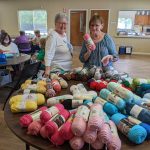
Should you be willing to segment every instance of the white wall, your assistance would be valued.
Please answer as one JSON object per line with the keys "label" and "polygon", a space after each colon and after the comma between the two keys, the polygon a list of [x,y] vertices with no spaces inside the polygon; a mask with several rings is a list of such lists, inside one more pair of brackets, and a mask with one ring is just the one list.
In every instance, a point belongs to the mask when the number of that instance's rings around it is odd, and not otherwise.
{"label": "white wall", "polygon": [[150,53],[150,39],[146,39],[122,38],[115,38],[117,26],[118,14],[119,10],[126,10],[149,9],[150,11],[150,0],[99,0],[0,0],[0,28],[6,29],[11,35],[17,35],[18,33],[18,23],[17,10],[22,10],[45,9],[47,11],[48,15],[48,26],[49,28],[54,27],[54,17],[56,13],[61,12],[62,12],[65,7],[67,11],[67,14],[69,9],[89,9],[87,10],[94,9],[110,9],[110,15],[109,30],[109,34],[114,37],[114,39],[117,45],[121,45],[119,44],[123,43],[126,45],[132,45],[133,47],[133,51],[136,52],[141,52]]}

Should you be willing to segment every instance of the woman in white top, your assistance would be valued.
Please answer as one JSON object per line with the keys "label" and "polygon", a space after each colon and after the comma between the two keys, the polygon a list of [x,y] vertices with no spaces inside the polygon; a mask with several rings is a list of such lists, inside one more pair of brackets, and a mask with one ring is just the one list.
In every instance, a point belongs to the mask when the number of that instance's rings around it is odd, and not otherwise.
{"label": "woman in white top", "polygon": [[5,53],[18,54],[19,56],[19,51],[17,45],[15,43],[11,42],[11,39],[9,35],[7,34],[9,33],[3,33],[1,37],[0,52],[0,53],[4,53],[5,55]]}
{"label": "woman in white top", "polygon": [[72,64],[72,51],[73,49],[71,44],[67,41],[66,30],[67,23],[67,19],[66,15],[58,13],[55,17],[55,30],[51,31],[49,34],[48,38],[46,42],[45,53],[45,64],[46,68],[45,71],[45,75],[49,75],[50,71],[54,68],[52,67],[58,66],[66,71],[67,71],[71,70]]}

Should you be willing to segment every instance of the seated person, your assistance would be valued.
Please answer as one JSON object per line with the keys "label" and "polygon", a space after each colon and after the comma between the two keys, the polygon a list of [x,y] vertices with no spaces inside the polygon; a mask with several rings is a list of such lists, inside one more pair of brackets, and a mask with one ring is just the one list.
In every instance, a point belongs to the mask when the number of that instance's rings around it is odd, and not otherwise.
{"label": "seated person", "polygon": [[38,60],[42,62],[41,67],[40,69],[44,70],[45,68],[44,58],[45,54],[45,50],[46,38],[41,38],[40,41],[40,43],[39,47],[40,45],[40,50],[36,53],[32,55],[31,60],[31,61],[35,62],[34,61]]}
{"label": "seated person", "polygon": [[15,43],[11,42],[11,39],[9,35],[7,34],[9,33],[3,33],[1,37],[0,49],[0,53],[6,53],[4,54],[8,53],[15,54],[19,55],[19,51],[17,45]]}
{"label": "seated person", "polygon": [[66,34],[67,20],[68,22],[67,16],[64,14],[60,14],[60,13],[55,16],[55,30],[52,30],[49,34],[48,38],[46,42],[45,53],[45,59],[44,57],[45,63],[45,67],[46,65],[45,72],[45,76],[49,76],[50,71],[52,71],[54,67],[55,68],[60,68],[66,71],[67,71],[71,70],[72,66],[72,47],[70,43],[68,42]]}
{"label": "seated person", "polygon": [[[16,39],[14,41],[15,44],[18,45],[19,48],[19,44],[26,43],[30,43],[30,42],[27,36],[26,36],[24,31],[20,31],[20,36],[16,37]],[[27,45],[27,47],[24,47],[23,50],[26,51],[30,51],[31,49],[32,48]]]}
{"label": "seated person", "polygon": [[1,37],[3,33],[6,33],[6,31],[2,29],[0,31],[0,44],[1,42]]}
{"label": "seated person", "polygon": [[89,67],[93,65],[94,65],[100,68],[105,72],[109,72],[114,69],[112,65],[112,61],[113,62],[118,60],[118,55],[116,49],[115,44],[111,37],[111,36],[106,33],[102,32],[102,31],[104,24],[103,18],[97,15],[94,15],[90,20],[89,24],[90,34],[92,39],[96,46],[95,50],[91,51],[90,49],[90,45],[87,45],[85,41],[83,41],[83,43],[81,51],[79,57],[80,61],[84,64],[84,67]]}
{"label": "seated person", "polygon": [[31,47],[33,54],[36,50],[37,51],[41,48],[39,46],[41,37],[40,32],[40,30],[35,30],[34,32],[35,36],[32,40],[32,47]]}

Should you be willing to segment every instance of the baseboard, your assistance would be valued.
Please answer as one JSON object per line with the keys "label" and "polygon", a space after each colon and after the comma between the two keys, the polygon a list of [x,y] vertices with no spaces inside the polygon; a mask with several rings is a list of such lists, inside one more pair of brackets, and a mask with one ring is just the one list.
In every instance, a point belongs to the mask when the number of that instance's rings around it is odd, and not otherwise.
{"label": "baseboard", "polygon": [[150,55],[150,53],[138,52],[132,52],[132,54],[139,55]]}

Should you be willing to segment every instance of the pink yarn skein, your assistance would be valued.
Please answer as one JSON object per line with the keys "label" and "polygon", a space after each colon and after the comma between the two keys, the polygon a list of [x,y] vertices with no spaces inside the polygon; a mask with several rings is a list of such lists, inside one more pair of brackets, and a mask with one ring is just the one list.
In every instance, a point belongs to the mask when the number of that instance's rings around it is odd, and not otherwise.
{"label": "pink yarn skein", "polygon": [[111,128],[112,134],[112,138],[110,142],[110,143],[107,144],[109,150],[120,150],[121,148],[121,141],[118,135],[117,128],[113,121],[110,120],[109,123]]}
{"label": "pink yarn skein", "polygon": [[82,149],[84,145],[84,141],[82,137],[75,137],[77,136],[74,137],[69,141],[70,145],[73,150],[78,150]]}
{"label": "pink yarn skein", "polygon": [[82,136],[84,133],[86,129],[86,125],[87,123],[90,110],[89,109],[87,106],[81,105],[83,106],[79,106],[77,110],[77,114],[76,112],[75,117],[74,119],[71,127],[72,131],[75,136]]}
{"label": "pink yarn skein", "polygon": [[63,110],[50,119],[45,125],[46,131],[47,129],[48,135],[52,136],[50,135],[52,135],[57,131],[59,127],[63,125],[70,115],[69,111],[68,111],[65,109]]}
{"label": "pink yarn skein", "polygon": [[42,112],[40,116],[40,118],[43,124],[44,123],[45,123],[51,119],[51,117],[58,113],[60,112],[58,111],[62,111],[64,108],[65,107],[61,104],[57,104],[49,108],[45,111]]}
{"label": "pink yarn skein", "polygon": [[108,123],[104,123],[102,126],[102,127],[98,133],[98,136],[99,140],[103,140],[101,141],[106,144],[111,142],[112,138],[112,135],[109,124]]}
{"label": "pink yarn skein", "polygon": [[58,80],[54,79],[50,82],[52,82],[53,89],[57,92],[60,92],[61,90],[61,86]]}
{"label": "pink yarn skein", "polygon": [[28,129],[27,134],[34,135],[38,135],[40,132],[41,127],[42,129],[42,125],[41,121],[33,121],[28,127]]}
{"label": "pink yarn skein", "polygon": [[64,140],[69,140],[74,136],[71,129],[71,126],[75,115],[73,113],[69,118],[61,127],[59,131],[61,138],[62,136]]}
{"label": "pink yarn skein", "polygon": [[88,127],[83,136],[84,141],[90,144],[95,142],[95,141],[97,138],[97,131],[93,130],[90,130]]}
{"label": "pink yarn skein", "polygon": [[40,135],[45,139],[49,137],[48,133],[45,127],[45,125],[41,127],[43,128],[40,129]]}
{"label": "pink yarn skein", "polygon": [[92,130],[98,130],[99,131],[102,126],[104,122],[104,116],[102,106],[99,104],[93,104],[90,109],[91,110],[90,113],[88,123],[88,128]]}
{"label": "pink yarn skein", "polygon": [[97,138],[94,143],[91,144],[92,147],[97,150],[102,149],[103,149],[104,145],[101,140],[100,140]]}
{"label": "pink yarn skein", "polygon": [[27,114],[26,114],[21,117],[19,122],[22,127],[28,127],[30,123],[34,121],[35,120],[40,118],[40,113],[41,115],[42,111],[47,110],[47,108],[48,107],[44,106],[35,111],[31,113]]}
{"label": "pink yarn skein", "polygon": [[61,136],[59,131],[56,131],[51,137],[50,141],[55,145],[57,146],[60,145],[64,144],[65,141],[62,136]]}

